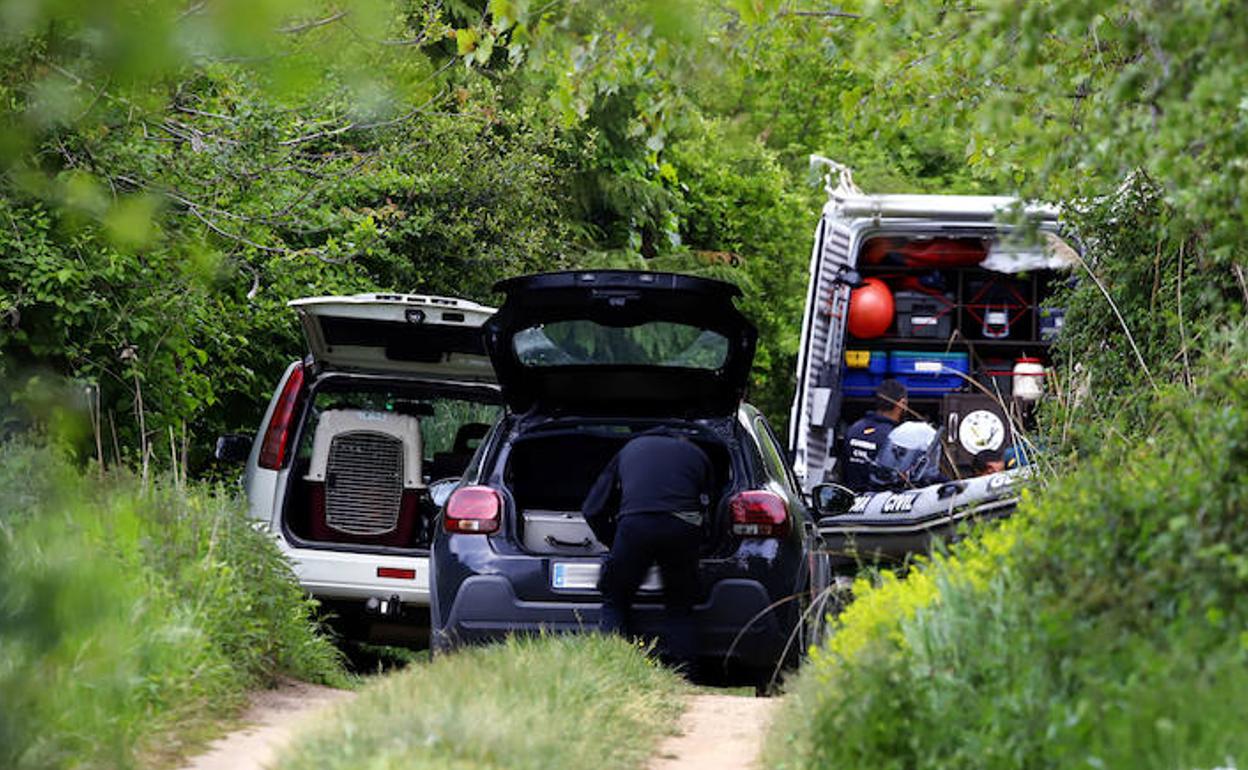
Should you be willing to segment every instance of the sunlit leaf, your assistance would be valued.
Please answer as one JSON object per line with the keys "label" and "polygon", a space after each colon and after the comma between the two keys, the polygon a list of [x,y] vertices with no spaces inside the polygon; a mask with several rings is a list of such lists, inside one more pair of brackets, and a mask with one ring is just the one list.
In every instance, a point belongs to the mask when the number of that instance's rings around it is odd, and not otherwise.
{"label": "sunlit leaf", "polygon": [[159,199],[150,195],[140,194],[128,196],[119,200],[110,207],[104,217],[104,223],[109,236],[116,246],[128,248],[135,248],[147,245],[156,233],[156,217],[159,207]]}
{"label": "sunlit leaf", "polygon": [[463,28],[455,31],[457,51],[460,56],[466,56],[471,53],[476,49],[479,38],[479,34],[475,28]]}

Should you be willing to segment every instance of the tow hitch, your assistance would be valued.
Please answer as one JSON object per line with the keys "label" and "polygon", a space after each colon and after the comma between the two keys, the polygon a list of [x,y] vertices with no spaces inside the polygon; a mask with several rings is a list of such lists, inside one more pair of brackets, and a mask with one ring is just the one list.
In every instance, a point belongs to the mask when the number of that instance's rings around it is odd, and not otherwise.
{"label": "tow hitch", "polygon": [[383,617],[396,617],[402,614],[402,603],[399,595],[392,595],[388,598],[370,597],[365,603],[365,611],[369,614],[379,615]]}

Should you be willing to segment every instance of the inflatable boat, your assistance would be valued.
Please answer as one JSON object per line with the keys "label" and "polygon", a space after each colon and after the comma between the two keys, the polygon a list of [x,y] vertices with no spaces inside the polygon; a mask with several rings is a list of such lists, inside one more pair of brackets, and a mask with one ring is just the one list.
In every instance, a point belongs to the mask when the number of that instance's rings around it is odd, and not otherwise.
{"label": "inflatable boat", "polygon": [[974,478],[951,481],[903,491],[884,491],[858,494],[846,513],[821,517],[817,523],[833,568],[843,570],[848,567],[904,563],[911,555],[928,553],[935,539],[950,543],[958,538],[960,525],[1009,516],[1017,506],[1021,484],[1030,474],[1030,468],[1023,467]]}

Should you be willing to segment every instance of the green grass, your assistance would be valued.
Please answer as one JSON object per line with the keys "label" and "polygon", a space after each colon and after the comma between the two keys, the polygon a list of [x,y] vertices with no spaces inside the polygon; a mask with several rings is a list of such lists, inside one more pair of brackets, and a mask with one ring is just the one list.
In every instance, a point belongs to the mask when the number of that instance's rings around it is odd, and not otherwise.
{"label": "green grass", "polygon": [[1171,386],[1152,399],[1147,430],[1129,440],[1105,440],[1097,457],[1082,457],[1064,476],[1037,490],[1010,523],[980,534],[898,580],[887,576],[870,586],[862,582],[829,643],[815,653],[792,687],[792,696],[767,739],[766,760],[774,768],[842,767],[999,769],[1084,767],[1176,770],[1248,765],[1248,629],[1248,384],[1242,347],[1191,389]]}
{"label": "green grass", "polygon": [[596,635],[509,639],[504,643],[439,657],[429,665],[413,667],[366,687],[355,701],[342,705],[321,729],[309,730],[280,763],[279,770],[306,770],[413,768],[504,768],[620,770],[639,767],[650,757],[660,737],[670,732],[680,712],[683,682],[621,639]]}
{"label": "green grass", "polygon": [[246,519],[240,499],[211,488],[178,489],[160,482],[144,491],[134,477],[121,476],[102,481],[84,476],[46,450],[8,443],[0,446],[0,768],[127,767],[167,763],[177,757],[186,736],[202,737],[217,719],[231,716],[249,692],[285,675],[329,684],[346,682],[337,651],[319,632],[312,620],[312,606],[293,581],[288,567],[272,543]]}

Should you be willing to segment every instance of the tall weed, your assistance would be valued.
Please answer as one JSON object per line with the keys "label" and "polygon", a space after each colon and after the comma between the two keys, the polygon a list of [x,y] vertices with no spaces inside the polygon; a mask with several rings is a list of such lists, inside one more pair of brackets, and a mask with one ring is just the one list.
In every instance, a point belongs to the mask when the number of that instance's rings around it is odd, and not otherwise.
{"label": "tall weed", "polygon": [[247,691],[283,675],[334,683],[343,678],[336,649],[316,632],[309,601],[303,596],[277,550],[248,522],[238,501],[222,491],[160,484],[144,490],[134,478],[122,476],[103,481],[85,478],[48,451],[17,444],[0,445],[0,767],[131,767],[142,753],[154,750],[175,724],[226,713],[239,704]]}

